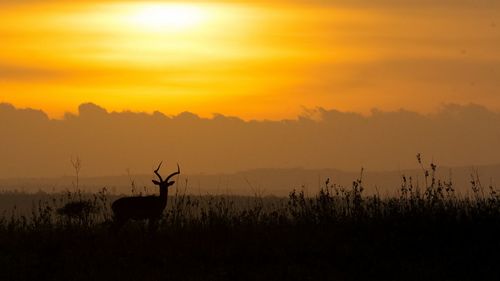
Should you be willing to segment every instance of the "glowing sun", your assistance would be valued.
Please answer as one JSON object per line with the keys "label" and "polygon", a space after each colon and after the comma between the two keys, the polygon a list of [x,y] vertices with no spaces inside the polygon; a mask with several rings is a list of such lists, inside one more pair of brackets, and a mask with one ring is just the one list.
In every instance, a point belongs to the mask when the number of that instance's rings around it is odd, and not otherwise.
{"label": "glowing sun", "polygon": [[184,4],[145,4],[139,6],[132,12],[131,19],[132,23],[138,27],[145,29],[143,30],[160,32],[164,30],[183,30],[194,27],[200,24],[205,17],[204,10],[194,5]]}

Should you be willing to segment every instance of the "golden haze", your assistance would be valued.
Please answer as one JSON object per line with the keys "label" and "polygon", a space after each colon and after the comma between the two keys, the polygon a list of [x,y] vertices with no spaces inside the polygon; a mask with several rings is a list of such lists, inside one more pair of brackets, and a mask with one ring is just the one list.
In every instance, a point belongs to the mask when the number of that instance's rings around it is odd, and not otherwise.
{"label": "golden haze", "polygon": [[92,101],[111,110],[160,111],[171,114],[189,110],[205,117],[217,112],[249,119],[270,119],[293,118],[302,112],[304,108],[322,107],[365,112],[374,107],[390,110],[402,107],[419,111],[427,111],[444,102],[467,103],[473,101],[496,109],[500,108],[498,89],[500,35],[495,22],[500,10],[477,7],[473,9],[464,5],[392,7],[388,5],[327,5],[320,1],[308,5],[301,3],[241,1],[237,3],[211,2],[63,2],[51,1],[27,5],[3,4],[0,10],[0,100],[21,107],[43,108],[52,117],[60,117],[66,111],[75,111],[80,103]]}

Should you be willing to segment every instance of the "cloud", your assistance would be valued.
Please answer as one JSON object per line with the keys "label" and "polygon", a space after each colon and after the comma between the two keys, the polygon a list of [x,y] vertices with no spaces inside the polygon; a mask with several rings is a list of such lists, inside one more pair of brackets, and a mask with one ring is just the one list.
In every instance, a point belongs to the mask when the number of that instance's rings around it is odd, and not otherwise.
{"label": "cloud", "polygon": [[[42,122],[49,122],[48,115],[42,111],[29,108],[23,109],[16,109],[13,105],[6,103],[0,103],[0,120],[4,121],[6,126],[13,127],[25,125],[27,126]],[[7,122],[11,120],[17,122],[12,124]],[[25,123],[26,124],[20,124]]]}
{"label": "cloud", "polygon": [[0,81],[33,81],[42,80],[44,81],[56,79],[63,77],[64,73],[58,70],[53,69],[28,66],[12,65],[0,64]]}
{"label": "cloud", "polygon": [[108,114],[107,110],[93,103],[85,103],[80,105],[78,109],[80,119],[81,118],[106,118],[107,113]]}

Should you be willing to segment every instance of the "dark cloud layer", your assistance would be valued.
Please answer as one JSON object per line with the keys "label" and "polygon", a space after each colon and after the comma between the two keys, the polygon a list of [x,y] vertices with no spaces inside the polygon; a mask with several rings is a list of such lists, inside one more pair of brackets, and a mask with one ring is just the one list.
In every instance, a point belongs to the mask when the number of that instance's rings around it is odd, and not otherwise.
{"label": "dark cloud layer", "polygon": [[228,173],[245,169],[302,167],[309,168],[338,168],[346,170],[356,170],[362,166],[370,170],[392,170],[415,166],[414,156],[418,151],[441,164],[449,166],[498,163],[500,158],[500,113],[491,111],[479,105],[445,105],[436,114],[426,115],[403,110],[392,112],[374,110],[370,116],[319,108],[295,120],[271,121],[244,121],[238,118],[218,115],[208,119],[187,112],[174,116],[167,116],[159,112],[151,114],[127,112],[110,112],[94,104],[82,104],[78,114],[66,114],[62,120],[50,120],[44,112],[30,109],[18,109],[9,104],[0,104],[0,177],[22,177],[57,176],[71,173],[69,157],[79,155],[84,164],[82,171],[85,175],[103,175],[124,174],[127,168],[136,173],[149,173],[155,163],[163,159],[172,167],[176,161],[181,163],[187,173],[208,172]]}
{"label": "dark cloud layer", "polygon": [[62,72],[54,69],[46,68],[40,68],[29,66],[8,65],[0,63],[0,81],[9,81],[7,82],[16,81],[35,81],[40,80],[47,81],[61,78],[65,75]]}

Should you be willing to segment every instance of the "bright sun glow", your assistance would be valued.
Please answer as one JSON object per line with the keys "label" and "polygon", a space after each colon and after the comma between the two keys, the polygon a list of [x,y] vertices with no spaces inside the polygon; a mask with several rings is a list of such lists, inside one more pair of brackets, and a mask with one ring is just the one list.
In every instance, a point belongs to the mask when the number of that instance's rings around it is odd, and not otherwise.
{"label": "bright sun glow", "polygon": [[173,30],[182,30],[196,26],[205,18],[205,14],[202,9],[193,5],[177,4],[146,4],[139,7],[133,13],[131,19],[132,19],[132,23],[141,28],[152,31]]}

